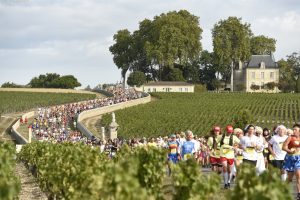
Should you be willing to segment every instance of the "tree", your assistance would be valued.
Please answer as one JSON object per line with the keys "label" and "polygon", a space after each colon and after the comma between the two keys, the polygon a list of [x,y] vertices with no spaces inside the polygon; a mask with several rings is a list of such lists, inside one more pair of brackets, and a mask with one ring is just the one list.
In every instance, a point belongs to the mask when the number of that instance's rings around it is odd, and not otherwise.
{"label": "tree", "polygon": [[116,32],[118,33],[114,35],[114,40],[115,42],[110,48],[114,61],[118,68],[122,70],[122,77],[128,70],[133,71],[141,71],[146,75],[148,79],[157,80],[164,80],[166,68],[173,68],[175,67],[181,70],[185,78],[195,80],[195,68],[197,70],[193,64],[199,57],[201,49],[201,44],[200,42],[202,30],[199,26],[199,18],[184,10],[177,11],[179,12],[174,11],[155,16],[153,20],[146,19],[139,23],[139,29],[135,31],[131,34],[127,29]]}
{"label": "tree", "polygon": [[269,82],[265,84],[266,89],[270,90],[274,90],[277,85],[275,82]]}
{"label": "tree", "polygon": [[127,84],[131,86],[135,86],[139,87],[145,83],[146,81],[146,77],[144,73],[139,71],[134,71],[136,72],[132,72],[129,76],[127,80]]}
{"label": "tree", "polygon": [[246,89],[246,85],[242,83],[241,84],[237,84],[236,86],[236,90],[239,91],[244,91]]}
{"label": "tree", "polygon": [[253,118],[250,111],[248,109],[244,109],[240,111],[233,117],[233,123],[235,128],[241,128],[243,129],[247,125],[252,123],[253,122]]}
{"label": "tree", "polygon": [[205,84],[206,84],[208,90],[215,90],[216,88],[214,87],[213,80],[217,79],[216,78],[216,74],[217,72],[216,67],[213,62],[213,53],[211,53],[206,50],[203,50],[201,54],[199,64],[200,62],[200,68],[199,77],[200,83]]}
{"label": "tree", "polygon": [[260,88],[260,86],[255,84],[252,84],[250,87],[250,89],[254,90],[253,91],[261,89]]}
{"label": "tree", "polygon": [[214,88],[218,91],[221,86],[221,81],[217,79],[213,79],[211,83],[213,88]]}
{"label": "tree", "polygon": [[251,54],[254,55],[269,55],[273,52],[275,52],[276,48],[276,40],[273,38],[269,38],[265,36],[261,35],[259,36],[255,36],[250,39],[251,50]]}
{"label": "tree", "polygon": [[166,75],[164,77],[164,81],[185,81],[185,79],[184,78],[181,70],[177,68],[170,68],[172,69],[167,69]]}
{"label": "tree", "polygon": [[1,87],[4,88],[20,88],[25,87],[12,82],[6,82],[2,84]]}
{"label": "tree", "polygon": [[250,39],[252,35],[252,32],[250,28],[250,24],[246,23],[242,23],[241,18],[234,17],[230,17],[225,20],[221,20],[215,24],[212,30],[213,43],[214,57],[215,64],[217,65],[217,71],[221,74],[223,79],[227,84],[230,79],[231,75],[231,64],[236,64],[240,61],[244,62],[245,61],[249,60],[251,54],[250,51]]}
{"label": "tree", "polygon": [[73,89],[76,87],[82,86],[81,85],[76,78],[72,75],[60,76],[59,74],[53,73],[48,73],[45,75],[39,75],[39,77],[35,77],[32,79],[31,80],[29,84],[32,88],[56,88]]}
{"label": "tree", "polygon": [[300,77],[299,75],[296,83],[296,92],[299,93],[300,93]]}

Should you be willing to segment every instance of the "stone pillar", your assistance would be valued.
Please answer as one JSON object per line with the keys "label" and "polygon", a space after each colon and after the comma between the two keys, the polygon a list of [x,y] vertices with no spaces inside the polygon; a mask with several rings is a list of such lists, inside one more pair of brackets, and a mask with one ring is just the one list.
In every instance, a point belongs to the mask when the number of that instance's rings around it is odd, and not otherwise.
{"label": "stone pillar", "polygon": [[117,138],[117,131],[119,126],[116,122],[115,118],[115,114],[113,111],[112,116],[112,121],[110,125],[109,126],[109,131],[110,135],[109,133],[109,138],[113,140],[113,139]]}
{"label": "stone pillar", "polygon": [[102,138],[100,138],[104,141],[105,141],[105,137],[106,139],[105,134],[105,127],[101,127],[101,134]]}
{"label": "stone pillar", "polygon": [[28,143],[31,143],[32,137],[32,128],[30,126],[29,128],[28,131],[29,129],[28,139]]}

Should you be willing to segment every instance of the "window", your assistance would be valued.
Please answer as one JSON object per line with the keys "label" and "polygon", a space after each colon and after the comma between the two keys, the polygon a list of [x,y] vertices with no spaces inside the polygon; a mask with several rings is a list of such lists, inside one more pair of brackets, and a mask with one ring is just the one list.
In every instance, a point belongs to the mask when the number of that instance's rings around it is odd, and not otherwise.
{"label": "window", "polygon": [[179,88],[179,91],[182,92],[182,88]]}
{"label": "window", "polygon": [[151,88],[148,88],[148,92],[151,92]]}
{"label": "window", "polygon": [[185,92],[188,92],[188,88],[185,88]]}
{"label": "window", "polygon": [[270,79],[274,79],[274,72],[270,72]]}
{"label": "window", "polygon": [[264,79],[264,72],[261,72],[261,79]]}
{"label": "window", "polygon": [[156,92],[156,88],[153,88],[153,92]]}
{"label": "window", "polygon": [[252,79],[255,79],[255,72],[252,72],[251,75]]}

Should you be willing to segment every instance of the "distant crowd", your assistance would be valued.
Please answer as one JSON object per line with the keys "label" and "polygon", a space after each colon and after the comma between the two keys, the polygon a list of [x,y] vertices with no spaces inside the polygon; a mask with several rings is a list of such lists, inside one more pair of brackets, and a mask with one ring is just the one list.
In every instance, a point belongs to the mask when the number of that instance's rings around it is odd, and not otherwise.
{"label": "distant crowd", "polygon": [[36,112],[33,122],[28,122],[28,119],[20,119],[20,122],[23,123],[29,124],[28,128],[32,128],[32,137],[37,140],[42,141],[60,142],[67,141],[77,142],[82,141],[86,143],[90,143],[90,140],[82,135],[76,128],[78,115],[83,111],[98,108],[132,100],[137,99],[142,97],[142,93],[137,92],[133,89],[124,89],[120,87],[113,87],[106,90],[114,94],[113,97],[104,98],[85,101],[49,107],[39,108]]}

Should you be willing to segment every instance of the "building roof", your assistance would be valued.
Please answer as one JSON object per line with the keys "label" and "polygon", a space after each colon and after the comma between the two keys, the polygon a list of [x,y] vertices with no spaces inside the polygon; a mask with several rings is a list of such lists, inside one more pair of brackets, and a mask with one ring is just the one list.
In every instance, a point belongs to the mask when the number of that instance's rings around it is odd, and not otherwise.
{"label": "building roof", "polygon": [[247,66],[247,68],[259,68],[261,67],[261,63],[264,62],[265,66],[265,68],[278,68],[277,62],[276,64],[274,57],[272,56],[274,55],[252,55],[249,62]]}
{"label": "building roof", "polygon": [[155,82],[150,82],[143,85],[145,86],[193,86],[193,85],[186,82],[169,81],[168,81],[159,81]]}

